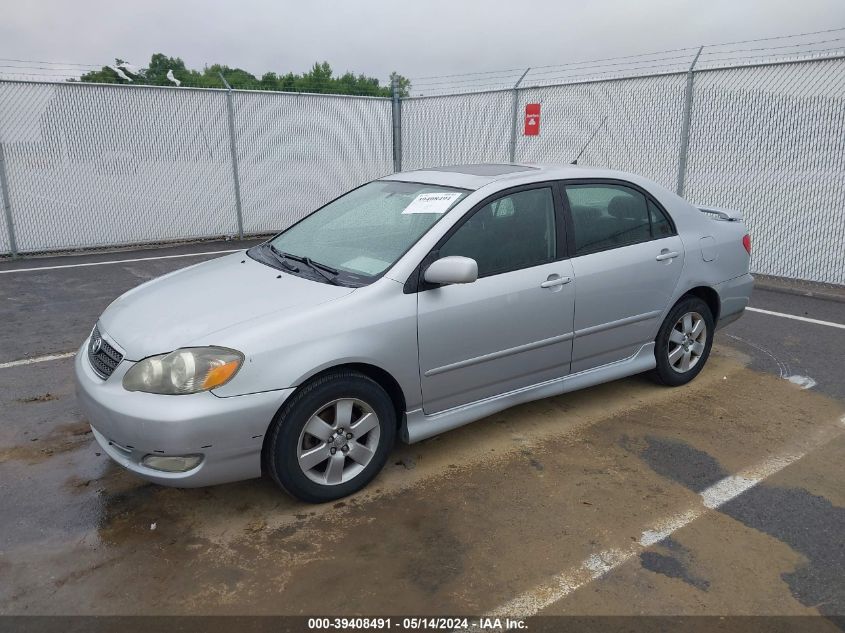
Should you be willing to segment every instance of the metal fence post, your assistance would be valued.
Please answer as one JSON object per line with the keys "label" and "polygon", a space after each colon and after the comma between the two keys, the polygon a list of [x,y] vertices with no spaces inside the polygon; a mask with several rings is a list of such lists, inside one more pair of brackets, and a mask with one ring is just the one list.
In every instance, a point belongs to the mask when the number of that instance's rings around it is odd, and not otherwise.
{"label": "metal fence post", "polygon": [[393,77],[391,82],[392,102],[392,123],[393,145],[393,156],[394,172],[400,172],[402,168],[401,105],[401,99],[399,93],[398,77]]}
{"label": "metal fence post", "polygon": [[10,250],[12,258],[16,260],[18,253],[12,213],[9,188],[6,165],[4,145],[0,141],[0,202],[2,202],[5,216]]}
{"label": "metal fence post", "polygon": [[687,72],[685,94],[685,99],[681,132],[681,143],[679,152],[677,186],[676,192],[679,196],[683,196],[686,175],[689,141],[691,113],[693,94],[694,68],[701,53],[704,47],[702,45],[697,52]]}
{"label": "metal fence post", "polygon": [[518,88],[521,83],[530,70],[529,66],[523,73],[513,87],[512,116],[512,126],[509,150],[509,162],[511,163],[515,162],[516,143],[518,124],[518,107],[519,103]]}
{"label": "metal fence post", "polygon": [[234,192],[237,218],[238,234],[239,239],[243,239],[244,234],[239,174],[234,119],[234,110],[232,94],[232,88],[225,78],[222,73],[218,73],[226,88],[227,92],[227,106],[230,150],[233,174]]}

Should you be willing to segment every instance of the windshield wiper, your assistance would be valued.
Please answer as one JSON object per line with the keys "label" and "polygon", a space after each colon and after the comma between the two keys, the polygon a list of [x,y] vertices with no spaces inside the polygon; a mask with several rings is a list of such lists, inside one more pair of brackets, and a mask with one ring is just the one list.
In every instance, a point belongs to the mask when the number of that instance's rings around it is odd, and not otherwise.
{"label": "windshield wiper", "polygon": [[286,259],[292,259],[286,254],[277,249],[273,244],[269,244],[270,250],[280,264],[286,269],[292,272],[299,273],[299,268],[291,263]]}
{"label": "windshield wiper", "polygon": [[297,261],[300,261],[319,274],[330,283],[334,285],[341,285],[336,278],[339,271],[326,265],[314,262],[307,256],[303,256]]}
{"label": "windshield wiper", "polygon": [[[300,256],[280,251],[272,244],[270,244],[272,251],[280,258],[293,260],[304,264],[317,273],[333,285],[341,285],[336,278],[339,273],[338,270],[324,264],[315,262],[306,256]],[[288,262],[287,266],[291,266]]]}

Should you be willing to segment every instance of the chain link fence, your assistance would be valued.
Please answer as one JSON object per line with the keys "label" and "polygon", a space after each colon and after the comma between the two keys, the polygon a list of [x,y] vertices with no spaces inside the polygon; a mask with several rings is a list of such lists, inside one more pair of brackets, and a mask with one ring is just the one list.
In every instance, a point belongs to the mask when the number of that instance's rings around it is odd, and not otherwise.
{"label": "chain link fence", "polygon": [[511,92],[496,92],[402,99],[402,168],[406,170],[443,165],[486,162],[509,162],[508,151],[512,128],[512,97]]}
{"label": "chain link fence", "polygon": [[573,84],[561,86],[525,88],[519,91],[519,110],[521,115],[527,103],[541,103],[541,133],[537,136],[517,136],[515,158],[519,160],[530,162],[571,163],[583,146],[588,144],[578,163],[633,172],[646,176],[674,191],[676,182],[681,135],[685,80],[684,75],[668,75]]}
{"label": "chain link fence", "polygon": [[0,83],[0,142],[4,144],[6,174],[17,248],[21,253],[128,244],[232,234],[236,231],[225,113],[225,93],[219,91],[177,90],[150,88],[125,89],[102,85],[9,83]]}
{"label": "chain link fence", "polygon": [[[584,65],[560,80],[545,70],[514,73],[510,88],[404,98],[394,115],[390,98],[65,83],[0,82],[0,165],[6,213],[0,215],[0,253],[26,253],[275,232],[351,187],[393,171],[395,157],[405,170],[468,162],[571,162],[589,140],[579,163],[640,173],[700,204],[737,208],[744,213],[754,240],[754,273],[845,285],[845,56],[725,68],[729,51],[706,53],[697,69],[695,50],[665,72],[623,76],[585,76]],[[539,136],[523,136],[521,127],[526,105],[541,103],[541,130]],[[651,72],[651,64],[642,64],[635,72]]]}
{"label": "chain link fence", "polygon": [[363,182],[392,172],[391,100],[378,98],[233,91],[231,128],[226,90],[54,83],[0,82],[0,146],[3,152],[2,169],[14,231],[10,231],[4,213],[0,227],[0,253],[11,253],[13,234],[17,253],[33,253],[273,232],[286,227],[317,206]]}
{"label": "chain link fence", "polygon": [[[589,140],[578,164],[630,171],[650,178],[671,190],[679,190],[693,203],[737,209],[744,213],[754,244],[752,271],[766,275],[845,285],[845,57],[716,68],[712,60],[699,69],[606,79],[588,78],[550,86],[541,73],[523,75],[523,82],[537,85],[456,95],[420,96],[402,100],[404,168],[429,167],[457,162],[508,161],[510,141],[516,162],[570,163]],[[521,134],[525,105],[541,103],[540,135],[530,137]]]}
{"label": "chain link fence", "polygon": [[393,171],[391,100],[367,97],[234,91],[234,100],[236,149],[241,188],[245,233],[252,234],[275,232],[288,226],[325,202],[358,185]]}
{"label": "chain link fence", "polygon": [[743,210],[754,244],[753,266],[756,273],[845,285],[845,58],[825,61],[704,71],[695,76],[685,197],[691,201]]}

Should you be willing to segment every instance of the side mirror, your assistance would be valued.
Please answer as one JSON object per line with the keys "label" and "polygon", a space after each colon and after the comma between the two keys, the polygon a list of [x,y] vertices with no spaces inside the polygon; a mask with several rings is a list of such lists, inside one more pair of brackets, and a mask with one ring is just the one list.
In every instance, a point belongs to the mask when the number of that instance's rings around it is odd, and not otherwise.
{"label": "side mirror", "polygon": [[426,270],[424,274],[425,281],[434,284],[456,284],[471,283],[477,280],[478,276],[478,269],[477,262],[473,259],[460,256],[447,256],[434,261]]}

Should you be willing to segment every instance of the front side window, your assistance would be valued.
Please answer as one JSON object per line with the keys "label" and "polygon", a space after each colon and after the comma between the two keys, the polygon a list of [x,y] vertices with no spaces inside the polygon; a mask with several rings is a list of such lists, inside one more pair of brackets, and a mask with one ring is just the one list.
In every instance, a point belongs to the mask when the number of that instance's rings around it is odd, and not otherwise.
{"label": "front side window", "polygon": [[299,258],[308,258],[317,264],[335,269],[342,280],[344,274],[359,279],[377,276],[394,264],[430,227],[469,192],[449,187],[392,181],[375,181],[358,188],[328,204],[274,238],[270,243],[279,252]]}
{"label": "front side window", "polygon": [[475,211],[439,249],[439,256],[462,256],[472,258],[478,263],[479,277],[543,264],[555,259],[556,242],[554,201],[551,189],[547,187],[512,193],[496,200]]}
{"label": "front side window", "polygon": [[577,255],[638,243],[672,234],[672,229],[666,216],[639,191],[621,185],[603,184],[566,185],[566,191],[574,227],[574,236]]}

